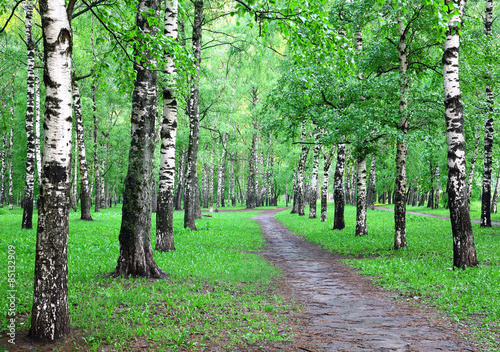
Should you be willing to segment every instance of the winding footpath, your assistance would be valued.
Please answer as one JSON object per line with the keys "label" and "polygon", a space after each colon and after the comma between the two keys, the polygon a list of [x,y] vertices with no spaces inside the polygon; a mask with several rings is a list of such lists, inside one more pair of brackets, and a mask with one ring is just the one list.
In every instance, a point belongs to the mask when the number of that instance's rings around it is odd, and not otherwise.
{"label": "winding footpath", "polygon": [[[299,341],[299,345],[294,344],[294,351],[399,351],[415,352],[446,351],[452,352],[475,351],[474,347],[466,341],[460,339],[451,325],[438,318],[436,313],[424,312],[422,307],[417,307],[394,299],[394,293],[385,291],[377,287],[368,279],[340,262],[341,257],[323,250],[288,231],[280,222],[274,219],[277,212],[284,209],[269,209],[254,217],[263,229],[263,234],[268,243],[267,249],[263,255],[281,269],[285,276],[284,282],[292,297],[302,306],[303,322],[295,333]],[[308,341],[308,345],[300,345],[302,341]]]}

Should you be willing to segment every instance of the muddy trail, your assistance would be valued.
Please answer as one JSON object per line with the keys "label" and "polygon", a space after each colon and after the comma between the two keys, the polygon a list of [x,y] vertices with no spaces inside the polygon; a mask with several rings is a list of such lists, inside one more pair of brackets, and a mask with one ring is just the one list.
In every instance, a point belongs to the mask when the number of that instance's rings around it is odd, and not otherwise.
{"label": "muddy trail", "polygon": [[455,352],[476,350],[470,343],[460,338],[451,324],[434,312],[422,306],[413,306],[394,297],[395,293],[387,292],[376,286],[368,279],[340,262],[341,257],[323,250],[288,231],[274,216],[280,209],[265,210],[254,218],[261,226],[268,245],[263,255],[281,269],[285,277],[281,285],[295,301],[302,305],[301,321],[295,332],[292,345],[282,346],[287,351],[446,351]]}

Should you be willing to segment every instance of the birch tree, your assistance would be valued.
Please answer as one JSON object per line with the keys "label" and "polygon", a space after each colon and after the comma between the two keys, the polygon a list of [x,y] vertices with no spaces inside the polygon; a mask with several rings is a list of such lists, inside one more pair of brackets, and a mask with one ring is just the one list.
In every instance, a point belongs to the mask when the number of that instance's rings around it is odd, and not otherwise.
{"label": "birch tree", "polygon": [[460,33],[465,5],[465,0],[448,0],[447,4],[450,17],[447,27],[443,56],[443,65],[445,118],[448,140],[448,188],[450,215],[453,235],[453,266],[459,268],[478,266],[473,234],[468,207],[466,193],[466,177],[464,125],[459,74],[459,59]]}
{"label": "birch tree", "polygon": [[[156,217],[156,245],[155,249],[161,251],[170,251],[175,249],[174,243],[173,224],[174,192],[175,164],[175,149],[177,126],[177,101],[173,87],[175,82],[172,78],[176,75],[176,69],[173,59],[170,55],[167,59],[167,66],[165,72],[171,79],[171,85],[163,88],[163,112],[161,128],[161,151],[158,203],[158,209]],[[178,35],[178,0],[166,1],[165,18],[165,34],[170,38],[177,41]]]}
{"label": "birch tree", "polygon": [[40,0],[40,10],[44,47],[44,81],[46,89],[44,129],[45,139],[42,164],[42,179],[36,247],[33,301],[29,334],[32,339],[53,341],[69,333],[70,327],[68,299],[68,243],[69,221],[69,193],[71,168],[72,126],[72,84],[71,73],[72,33],[64,0]]}

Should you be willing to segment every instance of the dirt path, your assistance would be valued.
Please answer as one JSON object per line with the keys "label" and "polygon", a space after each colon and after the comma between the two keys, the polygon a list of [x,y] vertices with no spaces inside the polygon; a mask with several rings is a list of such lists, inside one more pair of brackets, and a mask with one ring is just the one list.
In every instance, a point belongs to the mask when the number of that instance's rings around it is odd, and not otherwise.
{"label": "dirt path", "polygon": [[303,323],[296,332],[292,348],[288,347],[287,351],[445,351],[455,352],[476,350],[468,343],[460,339],[449,324],[444,322],[428,311],[424,312],[422,307],[411,306],[393,298],[394,294],[375,287],[372,282],[340,262],[340,257],[321,249],[286,230],[280,222],[274,219],[274,215],[282,209],[265,210],[255,218],[262,227],[264,236],[268,243],[267,251],[263,255],[283,270],[285,277],[284,283],[293,298],[303,306]]}
{"label": "dirt path", "polygon": [[[448,216],[440,216],[432,214],[428,214],[410,211],[406,211],[407,215],[408,214],[423,216],[448,220],[451,218]],[[384,207],[376,206],[374,209],[394,212],[394,209]],[[492,222],[493,227],[494,226],[500,226],[500,222]],[[481,223],[481,221],[480,220],[472,219],[471,221],[475,223]]]}

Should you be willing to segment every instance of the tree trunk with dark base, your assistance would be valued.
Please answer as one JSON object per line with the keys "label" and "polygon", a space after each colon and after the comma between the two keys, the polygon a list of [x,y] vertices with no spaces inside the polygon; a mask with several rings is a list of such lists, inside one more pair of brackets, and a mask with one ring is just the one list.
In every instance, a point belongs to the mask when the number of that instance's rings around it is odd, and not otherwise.
{"label": "tree trunk with dark base", "polygon": [[[306,144],[302,144],[302,151],[299,162],[297,176],[297,196],[298,212],[299,216],[305,216],[305,209],[304,211],[305,203],[304,178],[305,166],[310,147]],[[302,127],[301,137],[301,141],[305,142],[306,136],[306,129],[304,123]]]}
{"label": "tree trunk with dark base", "polygon": [[[453,237],[453,266],[459,268],[473,267],[478,265],[466,193],[466,177],[464,123],[463,118],[463,109],[459,79],[459,56],[460,34],[459,30],[463,30],[462,22],[465,0],[458,2],[459,8],[458,14],[454,14],[449,21],[443,55],[443,67],[445,102],[445,116],[448,139],[448,188],[450,215]],[[450,1],[449,6],[451,7],[450,14],[454,9],[455,1]]]}
{"label": "tree trunk with dark base", "polygon": [[189,146],[188,148],[185,196],[185,201],[184,228],[189,228],[192,230],[197,230],[195,222],[200,210],[199,205],[200,203],[198,189],[197,162],[198,157],[199,133],[199,89],[200,77],[201,51],[203,16],[203,1],[194,1],[195,10],[192,39],[192,43],[195,61],[195,65],[197,73],[194,78],[194,82],[191,87],[190,98],[188,104],[188,113],[190,124]]}
{"label": "tree trunk with dark base", "polygon": [[334,182],[334,202],[335,208],[334,217],[334,221],[333,230],[341,230],[345,228],[344,211],[344,198],[343,179],[345,164],[346,157],[345,148],[345,144],[339,144],[337,150],[337,162],[335,171]]}
{"label": "tree trunk with dark base", "polygon": [[34,183],[35,171],[35,141],[34,126],[35,82],[35,46],[32,33],[33,15],[33,5],[31,0],[27,0],[24,4],[26,16],[25,23],[25,33],[27,48],[28,63],[27,72],[27,95],[26,118],[26,124],[25,124],[27,139],[26,177],[25,182],[25,187],[23,203],[23,208],[22,229],[32,229]]}
{"label": "tree trunk with dark base", "polygon": [[[161,138],[161,148],[160,152],[161,156],[159,182],[158,207],[156,218],[156,244],[155,249],[159,251],[164,252],[175,250],[174,242],[173,223],[174,190],[175,172],[175,155],[177,124],[177,100],[171,87],[165,87],[163,91],[163,112],[160,136]],[[166,1],[165,18],[165,34],[170,38],[176,40],[178,37],[178,27],[177,22],[178,4],[177,0]],[[175,65],[172,58],[168,57],[165,73],[172,77],[176,74]]]}
{"label": "tree trunk with dark base", "polygon": [[[487,103],[487,116],[485,124],[484,151],[484,167],[482,185],[481,227],[491,227],[491,176],[492,172],[493,150],[494,120],[493,122],[494,106],[494,98],[492,88],[492,81],[490,69],[487,69],[486,101]],[[485,25],[485,32],[491,46],[493,14],[493,0],[486,0],[486,10],[484,23]],[[487,47],[487,54],[489,54],[490,49]]]}
{"label": "tree trunk with dark base", "polygon": [[319,140],[320,134],[318,130],[315,134],[315,144],[313,152],[313,169],[312,173],[311,186],[309,212],[309,218],[312,219],[316,218],[317,208],[318,179],[319,167],[319,153],[321,146]]}
{"label": "tree trunk with dark base", "polygon": [[[162,278],[166,275],[154,261],[151,243],[151,187],[156,130],[156,97],[157,93],[156,84],[156,72],[148,68],[153,63],[149,53],[136,48],[136,54],[140,62],[133,65],[136,76],[132,98],[131,133],[131,144],[129,154],[129,162],[123,195],[124,197],[121,228],[119,236],[120,252],[116,269],[112,274],[112,276]],[[154,28],[149,25],[147,19],[143,16],[143,12],[152,11],[153,15],[159,12],[158,0],[141,0],[138,5],[136,24],[141,32],[151,35],[155,34]]]}
{"label": "tree trunk with dark base", "polygon": [[323,222],[327,220],[327,201],[329,181],[329,172],[331,164],[335,150],[334,146],[328,155],[322,147],[322,151],[324,159],[323,178],[323,182],[321,190],[321,212],[320,221]]}
{"label": "tree trunk with dark base", "polygon": [[32,339],[53,341],[69,333],[70,327],[68,300],[68,244],[69,222],[69,194],[71,174],[72,128],[72,95],[71,68],[72,34],[64,0],[40,0],[40,12],[42,23],[44,47],[44,80],[46,88],[44,134],[45,139],[42,164],[42,178],[36,246],[33,304],[31,314],[31,324],[29,335]]}

